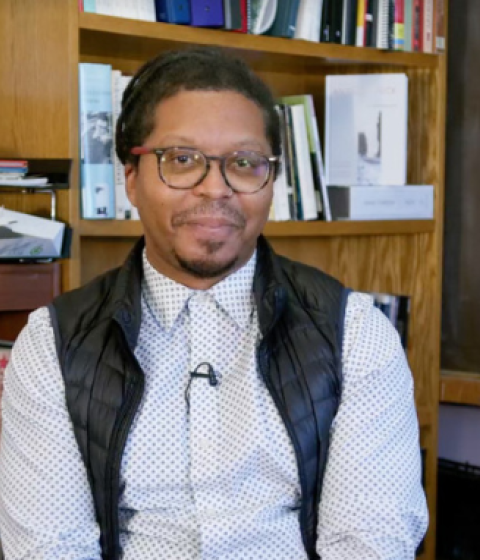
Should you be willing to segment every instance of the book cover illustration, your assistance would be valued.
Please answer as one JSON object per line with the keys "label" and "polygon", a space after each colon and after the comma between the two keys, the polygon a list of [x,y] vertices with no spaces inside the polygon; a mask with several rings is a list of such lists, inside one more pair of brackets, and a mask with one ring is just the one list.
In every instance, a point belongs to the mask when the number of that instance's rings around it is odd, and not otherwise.
{"label": "book cover illustration", "polygon": [[113,151],[114,147],[112,109],[111,66],[106,64],[80,63],[80,147],[82,211],[82,217],[89,219],[115,218]]}
{"label": "book cover illustration", "polygon": [[325,160],[327,184],[339,186],[364,185],[404,185],[406,181],[408,97],[408,79],[406,74],[391,74],[337,75],[326,77]]}

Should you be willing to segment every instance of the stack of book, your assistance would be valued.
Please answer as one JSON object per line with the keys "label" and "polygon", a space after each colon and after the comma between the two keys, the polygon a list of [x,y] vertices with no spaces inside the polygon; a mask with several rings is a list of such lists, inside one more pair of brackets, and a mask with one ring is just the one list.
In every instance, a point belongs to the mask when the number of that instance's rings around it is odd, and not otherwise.
{"label": "stack of book", "polygon": [[368,220],[433,219],[434,207],[434,191],[432,185],[407,185],[408,80],[406,74],[385,74],[331,75],[326,77],[325,142],[325,177],[332,216],[332,220]]}
{"label": "stack of book", "polygon": [[112,70],[111,64],[81,63],[79,70],[80,98],[80,150],[81,196],[82,217],[86,219],[139,219],[136,209],[132,207],[126,195],[124,169],[115,152],[114,133],[117,118],[120,113],[122,95],[132,77],[123,75],[119,70]]}
{"label": "stack of book", "polygon": [[10,181],[14,181],[19,180],[24,178],[28,172],[28,162],[25,160],[0,159],[0,185],[4,184]]}
{"label": "stack of book", "polygon": [[195,26],[220,28],[246,33],[261,34],[320,42],[327,42],[366,47],[431,53],[445,48],[444,5],[443,0],[203,0],[79,0],[80,11],[137,19]]}

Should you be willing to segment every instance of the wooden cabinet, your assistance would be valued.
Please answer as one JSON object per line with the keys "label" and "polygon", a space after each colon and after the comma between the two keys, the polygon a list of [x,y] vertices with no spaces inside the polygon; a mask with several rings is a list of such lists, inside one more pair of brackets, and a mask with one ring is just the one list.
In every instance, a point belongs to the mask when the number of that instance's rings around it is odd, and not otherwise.
{"label": "wooden cabinet", "polygon": [[409,183],[433,184],[435,188],[435,220],[429,221],[358,223],[270,223],[264,231],[277,251],[323,269],[354,289],[404,294],[411,297],[408,356],[415,380],[415,391],[422,431],[421,440],[426,452],[426,482],[431,521],[423,557],[433,560],[435,539],[436,453],[439,374],[441,271],[443,224],[446,61],[444,55],[377,51],[373,49],[316,43],[136,21],[92,14],[78,13],[76,0],[45,0],[36,3],[25,0],[4,0],[0,4],[0,47],[5,54],[0,59],[0,77],[4,93],[0,114],[0,154],[16,156],[72,158],[74,163],[70,191],[62,194],[61,210],[74,229],[71,259],[62,265],[62,289],[73,288],[121,262],[142,230],[140,223],[111,221],[95,222],[81,220],[79,214],[78,145],[78,62],[105,62],[125,73],[132,73],[147,59],[165,50],[196,44],[213,44],[227,47],[246,59],[278,95],[312,93],[321,124],[323,117],[325,76],[330,73],[405,72],[409,77],[408,178]]}

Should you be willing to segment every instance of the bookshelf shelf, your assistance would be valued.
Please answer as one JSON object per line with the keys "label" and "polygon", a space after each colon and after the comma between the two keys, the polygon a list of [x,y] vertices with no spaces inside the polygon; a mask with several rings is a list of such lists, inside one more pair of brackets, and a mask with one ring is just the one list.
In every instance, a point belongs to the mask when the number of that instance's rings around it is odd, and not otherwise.
{"label": "bookshelf shelf", "polygon": [[[271,222],[267,224],[264,232],[267,237],[287,238],[300,237],[324,237],[347,236],[392,235],[409,235],[434,232],[435,222],[431,220],[423,220],[409,221],[402,221],[326,222],[321,221],[313,222]],[[80,220],[79,231],[81,237],[138,237],[144,233],[140,221],[128,221],[106,220],[101,221],[87,220]]]}
{"label": "bookshelf shelf", "polygon": [[[306,64],[313,70],[314,66],[335,65],[341,63],[352,63],[413,68],[436,69],[440,56],[426,53],[409,53],[314,42],[265,36],[251,35],[211,29],[206,29],[162,23],[154,23],[88,13],[79,13],[80,49],[83,54],[114,53],[124,52],[126,56],[131,57],[133,52],[141,52],[142,57],[157,54],[161,50],[177,47],[181,44],[190,45],[215,44],[242,52],[243,56],[257,62],[260,54],[262,58],[268,55],[268,63],[281,63],[283,70],[288,69],[292,70],[300,63]],[[146,49],[152,52],[146,54]]]}
{"label": "bookshelf shelf", "polygon": [[444,370],[441,372],[440,385],[440,402],[445,403],[480,407],[480,373],[469,373]]}

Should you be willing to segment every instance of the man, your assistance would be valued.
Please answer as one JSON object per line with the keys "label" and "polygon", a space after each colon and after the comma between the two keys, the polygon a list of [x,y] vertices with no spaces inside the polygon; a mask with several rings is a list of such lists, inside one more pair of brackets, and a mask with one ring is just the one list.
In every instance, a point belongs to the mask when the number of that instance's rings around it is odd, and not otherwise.
{"label": "man", "polygon": [[128,196],[140,212],[145,234],[122,267],[34,312],[16,344],[5,384],[4,423],[0,461],[0,531],[7,558],[243,559],[410,559],[426,529],[427,513],[420,478],[419,444],[411,377],[397,334],[367,296],[350,292],[322,272],[277,256],[260,235],[268,216],[281,147],[279,126],[270,91],[243,63],[216,49],[200,48],[167,54],[148,63],[137,73],[126,91],[117,130],[117,152],[125,167]]}

